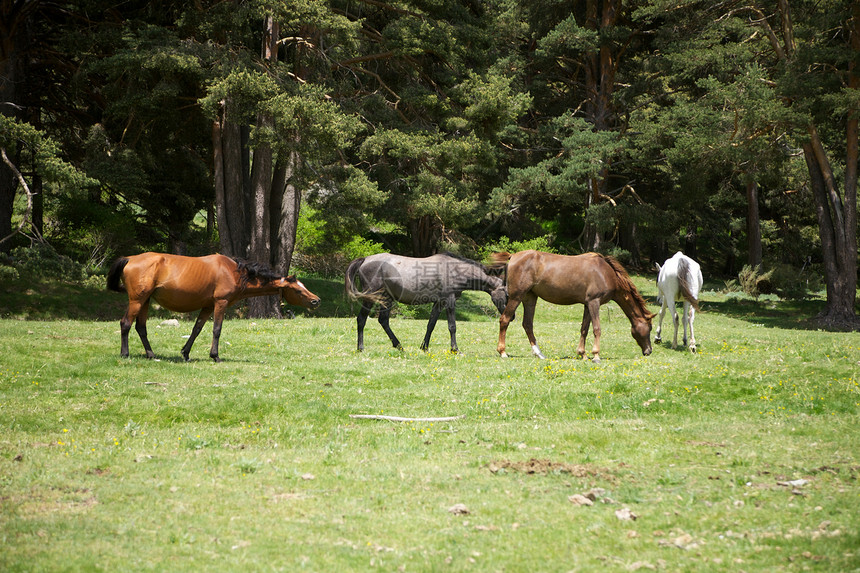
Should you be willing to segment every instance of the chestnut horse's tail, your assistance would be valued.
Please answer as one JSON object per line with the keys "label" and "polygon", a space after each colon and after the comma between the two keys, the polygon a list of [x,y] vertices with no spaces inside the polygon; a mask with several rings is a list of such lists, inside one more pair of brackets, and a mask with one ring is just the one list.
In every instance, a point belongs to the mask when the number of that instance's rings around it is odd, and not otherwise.
{"label": "chestnut horse's tail", "polygon": [[616,258],[606,255],[601,255],[604,261],[613,269],[620,284],[620,288],[630,296],[643,313],[649,320],[656,315],[648,310],[646,302],[630,278],[626,270]]}
{"label": "chestnut horse's tail", "polygon": [[118,292],[126,292],[126,287],[119,283],[125,267],[129,261],[129,257],[120,257],[112,265],[107,276],[107,289]]}
{"label": "chestnut horse's tail", "polygon": [[690,279],[692,275],[687,259],[681,258],[678,265],[678,272],[677,270],[680,291],[684,299],[697,311],[699,311],[699,304],[697,299],[692,294],[690,286]]}

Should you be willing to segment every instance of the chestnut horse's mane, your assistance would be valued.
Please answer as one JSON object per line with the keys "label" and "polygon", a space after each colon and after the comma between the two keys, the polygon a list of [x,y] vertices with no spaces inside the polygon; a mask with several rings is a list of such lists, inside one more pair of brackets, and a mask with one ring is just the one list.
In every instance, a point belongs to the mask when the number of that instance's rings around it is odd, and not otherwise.
{"label": "chestnut horse's mane", "polygon": [[[244,288],[249,281],[258,280],[262,282],[271,282],[284,277],[272,269],[267,265],[262,263],[246,261],[236,258],[232,258],[238,265],[237,271],[239,272],[241,285]],[[286,277],[289,282],[293,282],[296,280],[294,276]]]}
{"label": "chestnut horse's mane", "polygon": [[622,290],[629,294],[633,301],[640,309],[644,316],[652,318],[654,316],[647,308],[647,303],[640,293],[624,268],[614,257],[607,255],[600,255],[610,266],[616,274],[619,281],[619,285]]}

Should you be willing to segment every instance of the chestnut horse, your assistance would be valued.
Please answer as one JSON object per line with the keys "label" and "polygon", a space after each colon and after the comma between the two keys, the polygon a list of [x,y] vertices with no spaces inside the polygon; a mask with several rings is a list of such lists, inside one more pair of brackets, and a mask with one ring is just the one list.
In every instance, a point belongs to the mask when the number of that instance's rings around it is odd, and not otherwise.
{"label": "chestnut horse", "polygon": [[493,257],[496,264],[507,264],[506,278],[508,291],[508,302],[500,320],[498,351],[502,357],[507,357],[505,350],[505,337],[507,328],[518,306],[522,302],[524,311],[522,323],[535,356],[545,358],[537,345],[533,330],[533,321],[537,300],[541,298],[554,304],[566,305],[584,303],[584,313],[581,328],[581,336],[577,350],[579,357],[585,356],[585,343],[590,325],[594,333],[593,362],[599,362],[600,330],[599,307],[612,299],[616,302],[631,322],[631,333],[646,357],[652,351],[650,339],[651,320],[655,315],[647,309],[645,301],[619,262],[612,257],[591,253],[574,256],[566,256],[531,250],[514,253],[495,253]]}
{"label": "chestnut horse", "polygon": [[133,321],[145,349],[147,358],[155,358],[147,337],[146,324],[151,299],[170,310],[183,313],[201,310],[190,336],[181,351],[183,358],[188,361],[191,347],[209,317],[214,315],[213,336],[210,357],[220,363],[218,348],[222,324],[226,309],[240,300],[250,297],[279,294],[288,303],[313,309],[319,306],[321,300],[293,276],[283,277],[262,264],[241,262],[220,254],[198,257],[192,257],[148,252],[133,256],[119,258],[113,264],[107,276],[107,287],[111,290],[128,293],[129,303],[127,311],[121,322],[121,357],[129,357],[128,336]]}

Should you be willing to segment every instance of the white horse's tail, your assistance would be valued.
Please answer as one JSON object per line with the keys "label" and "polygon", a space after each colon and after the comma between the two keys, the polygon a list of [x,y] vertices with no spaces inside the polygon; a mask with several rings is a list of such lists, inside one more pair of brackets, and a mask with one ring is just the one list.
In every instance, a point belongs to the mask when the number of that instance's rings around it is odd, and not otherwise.
{"label": "white horse's tail", "polygon": [[690,286],[692,277],[691,270],[687,260],[683,258],[681,258],[678,265],[678,278],[680,291],[684,299],[697,311],[699,310],[699,304],[697,298],[692,294]]}

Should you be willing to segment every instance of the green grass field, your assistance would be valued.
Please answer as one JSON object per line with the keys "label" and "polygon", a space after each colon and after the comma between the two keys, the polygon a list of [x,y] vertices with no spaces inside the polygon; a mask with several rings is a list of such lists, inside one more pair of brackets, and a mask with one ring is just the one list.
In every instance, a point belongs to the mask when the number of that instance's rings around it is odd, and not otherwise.
{"label": "green grass field", "polygon": [[[126,304],[121,295],[44,285],[29,294],[5,287],[0,296],[0,571],[595,571],[860,571],[860,386],[860,333],[827,333],[807,328],[815,303],[793,304],[729,300],[711,289],[696,322],[699,354],[657,345],[651,357],[642,357],[623,314],[614,303],[603,307],[602,364],[574,359],[582,308],[539,304],[535,329],[546,361],[533,358],[518,319],[508,331],[508,361],[496,355],[498,322],[484,293],[469,295],[458,329],[459,355],[449,354],[446,324],[440,321],[427,354],[420,351],[427,309],[407,310],[391,322],[406,351],[394,351],[375,319],[367,323],[365,353],[356,353],[356,327],[338,282],[310,278],[304,282],[325,300],[320,314],[299,313],[294,321],[228,319],[221,337],[221,365],[208,360],[211,325],[200,335],[187,364],[178,355],[193,321],[183,316],[179,327],[158,326],[169,314],[157,311],[148,328],[158,361],[147,361],[134,331],[130,336],[131,359],[119,359],[119,319]],[[352,413],[418,417],[464,416],[451,422],[397,422],[351,418]],[[645,296],[653,301],[653,281],[637,279]],[[668,319],[663,338],[672,339]]]}

